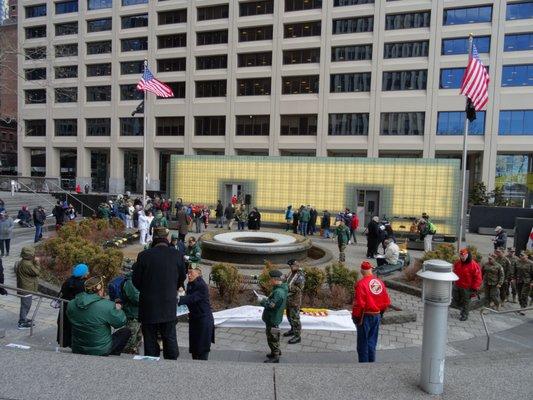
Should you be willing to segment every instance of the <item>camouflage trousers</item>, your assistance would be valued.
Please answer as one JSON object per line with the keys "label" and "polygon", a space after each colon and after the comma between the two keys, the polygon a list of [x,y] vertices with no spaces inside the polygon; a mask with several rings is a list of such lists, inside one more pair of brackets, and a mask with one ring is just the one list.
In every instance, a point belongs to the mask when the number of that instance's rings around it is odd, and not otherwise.
{"label": "camouflage trousers", "polygon": [[346,244],[340,244],[342,245],[338,245],[339,251],[339,262],[345,262],[345,254]]}
{"label": "camouflage trousers", "polygon": [[517,282],[517,289],[519,300],[520,308],[526,308],[528,305],[529,298],[530,292],[531,291],[530,284],[528,283]]}
{"label": "camouflage trousers", "polygon": [[122,353],[133,354],[138,354],[139,347],[142,340],[141,323],[136,320],[128,320],[126,326],[131,330],[131,335]]}
{"label": "camouflage trousers", "polygon": [[300,337],[301,331],[300,311],[300,307],[298,306],[287,306],[286,312],[287,316],[287,318],[291,326],[291,330],[293,331],[294,337]]}
{"label": "camouflage trousers", "polygon": [[497,308],[501,303],[500,298],[500,290],[497,286],[493,285],[485,285],[485,301],[487,306],[489,306],[492,301]]}
{"label": "camouflage trousers", "polygon": [[500,298],[502,302],[502,303],[508,300],[509,292],[509,290],[511,286],[511,282],[509,281],[504,281],[500,289]]}
{"label": "camouflage trousers", "polygon": [[460,309],[460,313],[462,317],[468,317],[469,313],[471,298],[471,291],[467,289],[460,288],[454,285],[452,288],[452,292],[453,300],[454,304]]}
{"label": "camouflage trousers", "polygon": [[266,325],[266,331],[267,343],[271,351],[271,355],[279,356],[281,352],[280,349],[280,331],[278,327],[276,326],[270,326]]}

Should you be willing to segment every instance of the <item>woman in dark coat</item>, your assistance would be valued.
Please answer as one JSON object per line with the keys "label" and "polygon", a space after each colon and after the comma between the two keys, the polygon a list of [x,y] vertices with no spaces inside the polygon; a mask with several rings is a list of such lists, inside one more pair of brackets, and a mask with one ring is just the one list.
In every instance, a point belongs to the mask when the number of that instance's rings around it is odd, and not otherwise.
{"label": "woman in dark coat", "polygon": [[209,289],[202,277],[200,268],[192,263],[188,271],[188,282],[186,291],[186,295],[179,298],[179,305],[186,305],[189,310],[189,350],[194,360],[208,360],[211,344],[214,343],[214,320],[210,304],[209,295]]}
{"label": "woman in dark coat", "polygon": [[299,210],[296,210],[293,215],[292,228],[294,234],[298,234],[299,217],[300,215]]}
{"label": "woman in dark coat", "polygon": [[[72,276],[67,279],[62,285],[59,297],[66,300],[72,300],[77,294],[85,291],[85,281],[89,274],[89,270],[87,264],[77,264],[72,271]],[[61,307],[64,307],[63,318],[63,347],[71,347],[71,325],[66,313],[66,303],[61,302]],[[58,315],[57,323],[58,327],[57,334],[57,341],[61,346],[60,335],[60,316]]]}
{"label": "woman in dark coat", "polygon": [[251,230],[259,230],[261,221],[260,222],[261,217],[260,213],[256,207],[254,207],[248,216],[248,229]]}

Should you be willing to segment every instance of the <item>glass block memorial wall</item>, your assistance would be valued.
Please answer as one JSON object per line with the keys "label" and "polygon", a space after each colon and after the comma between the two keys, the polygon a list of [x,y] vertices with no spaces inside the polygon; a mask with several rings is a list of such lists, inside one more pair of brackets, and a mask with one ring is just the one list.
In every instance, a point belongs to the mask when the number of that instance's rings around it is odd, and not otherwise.
{"label": "glass block memorial wall", "polygon": [[242,189],[242,201],[245,193],[251,195],[251,206],[257,207],[262,215],[262,221],[283,223],[286,206],[312,205],[321,215],[323,210],[327,210],[334,215],[347,207],[356,211],[358,190],[374,190],[380,192],[380,218],[384,215],[391,221],[395,230],[408,230],[411,218],[419,218],[423,212],[429,213],[440,234],[456,235],[458,222],[461,182],[459,161],[448,159],[424,159],[352,158],[226,156],[188,156],[172,155],[170,166],[170,193],[172,199],[182,198],[185,204],[193,203],[208,205],[212,210],[219,198],[224,204],[228,202],[227,188],[239,184]]}

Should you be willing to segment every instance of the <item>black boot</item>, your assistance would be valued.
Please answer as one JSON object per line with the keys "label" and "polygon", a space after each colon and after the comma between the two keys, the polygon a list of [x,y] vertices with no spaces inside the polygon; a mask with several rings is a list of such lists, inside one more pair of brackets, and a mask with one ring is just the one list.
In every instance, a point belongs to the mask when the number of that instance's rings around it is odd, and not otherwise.
{"label": "black boot", "polygon": [[283,333],[283,337],[287,337],[295,335],[294,334],[293,330],[292,329],[287,332]]}
{"label": "black boot", "polygon": [[263,362],[266,363],[279,363],[279,356],[276,355],[270,358],[268,358]]}
{"label": "black boot", "polygon": [[[267,353],[269,354],[266,354],[266,357],[270,359],[273,358],[277,357],[273,354],[271,353]],[[278,356],[281,356],[281,352],[280,352]]]}
{"label": "black boot", "polygon": [[301,337],[299,336],[295,336],[289,340],[288,343],[291,344],[296,344],[301,342]]}

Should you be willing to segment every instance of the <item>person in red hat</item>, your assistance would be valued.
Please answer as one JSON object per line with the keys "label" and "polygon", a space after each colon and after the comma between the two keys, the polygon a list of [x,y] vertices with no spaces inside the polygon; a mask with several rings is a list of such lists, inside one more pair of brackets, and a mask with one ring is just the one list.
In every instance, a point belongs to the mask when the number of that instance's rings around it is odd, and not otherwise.
{"label": "person in red hat", "polygon": [[453,301],[460,310],[460,321],[465,321],[468,319],[469,309],[471,297],[476,295],[480,288],[483,281],[480,267],[478,263],[472,259],[472,253],[466,248],[464,248],[459,251],[459,259],[454,263],[453,272],[460,278],[453,283],[452,293]]}
{"label": "person in red hat", "polygon": [[359,362],[374,362],[381,318],[386,309],[390,306],[391,302],[384,283],[381,280],[374,276],[372,271],[373,267],[371,263],[367,261],[363,261],[360,267],[363,278],[354,284],[354,300],[353,304],[352,317],[357,329],[357,350]]}

